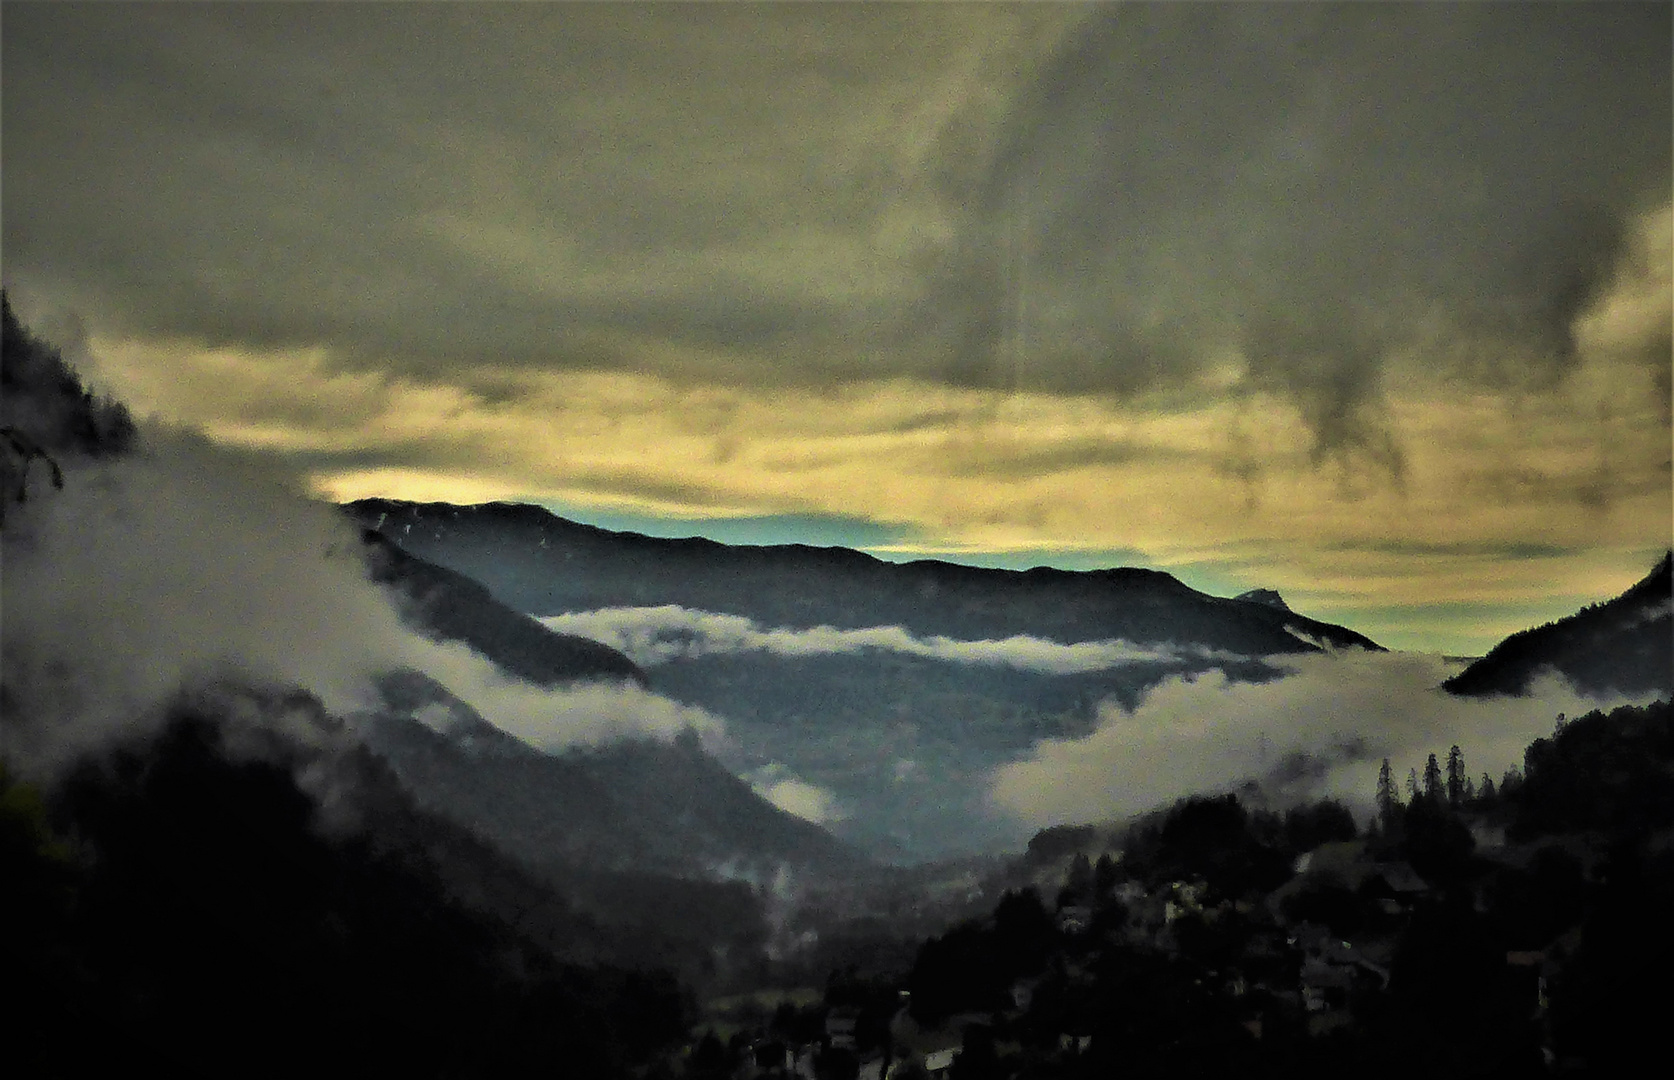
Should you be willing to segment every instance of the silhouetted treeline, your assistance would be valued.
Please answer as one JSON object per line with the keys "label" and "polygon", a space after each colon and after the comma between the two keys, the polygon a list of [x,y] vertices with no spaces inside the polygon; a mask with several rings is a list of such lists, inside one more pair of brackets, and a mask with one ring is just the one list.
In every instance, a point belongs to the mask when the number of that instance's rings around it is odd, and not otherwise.
{"label": "silhouetted treeline", "polygon": [[[1357,838],[1354,821],[1340,804],[1326,802],[1280,814],[1248,809],[1234,796],[1192,797],[1131,827],[1120,858],[1089,866],[1084,846],[1099,835],[1086,827],[1054,829],[1032,846],[1030,866],[1043,867],[1049,852],[1070,860],[1055,917],[1032,889],[1006,895],[990,918],[968,921],[923,944],[906,984],[914,1018],[931,1026],[967,1013],[966,1061],[953,1075],[991,1077],[1176,1077],[1184,1075],[1319,1077],[1534,1077],[1555,1071],[1590,1076],[1625,1076],[1659,1045],[1674,987],[1674,731],[1668,702],[1559,719],[1554,735],[1528,746],[1523,769],[1500,783],[1469,784],[1461,748],[1431,760],[1405,800],[1396,799],[1387,765],[1380,778],[1381,819],[1367,835],[1324,852],[1320,845]],[[1317,874],[1294,857],[1308,850],[1327,861]]]}
{"label": "silhouetted treeline", "polygon": [[0,291],[0,412],[0,425],[46,451],[75,451],[94,455],[120,452],[130,447],[136,431],[131,417],[123,404],[93,395],[59,351],[32,335],[17,319],[4,292]]}
{"label": "silhouetted treeline", "polygon": [[1642,708],[1623,706],[1606,714],[1598,710],[1559,725],[1553,736],[1537,740],[1526,749],[1521,784],[1505,796],[1513,809],[1509,826],[1513,838],[1526,839],[1563,832],[1599,831],[1622,841],[1635,841],[1674,825],[1674,731],[1668,701],[1659,701]]}

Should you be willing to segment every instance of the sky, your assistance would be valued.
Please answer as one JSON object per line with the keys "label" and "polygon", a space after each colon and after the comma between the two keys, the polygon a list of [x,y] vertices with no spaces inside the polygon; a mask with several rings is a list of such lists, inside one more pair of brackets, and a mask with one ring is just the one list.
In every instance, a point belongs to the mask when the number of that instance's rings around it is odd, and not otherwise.
{"label": "sky", "polygon": [[1215,594],[1276,587],[1292,607],[1398,648],[1478,655],[1506,634],[1619,593],[1646,573],[1674,535],[1670,5],[1261,5],[44,4],[12,0],[0,15],[0,238],[5,286],[23,320],[134,411],[268,460],[316,497],[534,501],[579,520],[670,535],[853,545],[896,560],[931,555],[988,565],[1155,566]]}

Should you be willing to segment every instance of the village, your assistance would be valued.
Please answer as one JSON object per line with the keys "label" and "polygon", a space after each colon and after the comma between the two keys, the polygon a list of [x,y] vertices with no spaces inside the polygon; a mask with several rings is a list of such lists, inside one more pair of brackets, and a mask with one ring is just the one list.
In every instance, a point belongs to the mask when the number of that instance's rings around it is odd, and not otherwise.
{"label": "village", "polygon": [[[1363,830],[1340,804],[1327,802],[1279,813],[1247,810],[1235,796],[1189,798],[1114,839],[1087,827],[1050,829],[1031,846],[1032,880],[999,896],[992,912],[924,942],[904,973],[833,972],[825,987],[708,1017],[677,1060],[658,1065],[670,1075],[817,1080],[1189,1075],[1230,1069],[1228,1075],[1325,1074],[1344,1062],[1377,1056],[1443,1062],[1442,1075],[1530,1075],[1584,1069],[1600,1060],[1598,999],[1648,977],[1619,936],[1659,886],[1644,871],[1647,850],[1666,871],[1666,844],[1643,839],[1659,815],[1632,824],[1644,795],[1668,784],[1654,757],[1667,757],[1667,706],[1617,710],[1627,722],[1611,727],[1599,713],[1566,725],[1529,749],[1530,776],[1515,771],[1485,792],[1443,779],[1386,804],[1379,820]],[[1634,779],[1581,783],[1637,739],[1656,744]],[[1606,992],[1597,979],[1614,965],[1628,981]]]}

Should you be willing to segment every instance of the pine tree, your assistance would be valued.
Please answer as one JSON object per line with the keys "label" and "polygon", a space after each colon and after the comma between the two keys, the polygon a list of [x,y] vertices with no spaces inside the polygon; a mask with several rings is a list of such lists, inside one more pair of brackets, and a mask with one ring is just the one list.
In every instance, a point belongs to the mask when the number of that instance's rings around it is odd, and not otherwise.
{"label": "pine tree", "polygon": [[1117,884],[1117,876],[1116,865],[1110,854],[1106,852],[1101,854],[1094,867],[1094,886],[1095,900],[1102,902],[1110,896]]}
{"label": "pine tree", "polygon": [[1060,901],[1060,907],[1064,906],[1063,899],[1073,904],[1081,904],[1090,899],[1093,891],[1094,878],[1092,865],[1085,852],[1077,852],[1070,863],[1064,890],[1065,897]]}
{"label": "pine tree", "polygon": [[1478,794],[1479,799],[1484,802],[1491,802],[1496,796],[1495,786],[1493,781],[1487,772],[1483,772]]}
{"label": "pine tree", "polygon": [[1409,769],[1409,775],[1406,782],[1406,789],[1408,797],[1408,804],[1410,805],[1419,799],[1420,790],[1418,774],[1416,769]]}
{"label": "pine tree", "polygon": [[1448,805],[1457,808],[1466,800],[1468,779],[1465,769],[1463,754],[1459,746],[1455,744],[1449,750],[1446,766],[1446,796]]}
{"label": "pine tree", "polygon": [[1378,776],[1376,794],[1376,805],[1379,825],[1382,830],[1388,831],[1394,818],[1396,798],[1389,758],[1385,757],[1382,761]]}
{"label": "pine tree", "polygon": [[1436,755],[1432,752],[1427,758],[1423,775],[1423,793],[1426,799],[1436,805],[1440,805],[1444,793],[1441,768]]}

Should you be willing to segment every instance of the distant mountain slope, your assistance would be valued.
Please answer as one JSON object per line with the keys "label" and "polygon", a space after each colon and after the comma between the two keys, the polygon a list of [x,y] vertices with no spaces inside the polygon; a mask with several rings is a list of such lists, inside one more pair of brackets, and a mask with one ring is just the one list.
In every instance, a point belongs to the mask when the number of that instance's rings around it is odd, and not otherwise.
{"label": "distant mountain slope", "polygon": [[1557,671],[1583,691],[1674,692],[1674,554],[1666,555],[1647,577],[1615,599],[1589,607],[1558,621],[1513,634],[1443,685],[1452,694],[1468,696],[1525,694],[1532,679],[1544,667]]}
{"label": "distant mountain slope", "polygon": [[[531,865],[664,874],[701,879],[714,879],[720,869],[770,880],[777,866],[835,871],[857,869],[865,860],[820,828],[774,807],[702,749],[695,737],[683,736],[671,745],[650,741],[631,741],[545,754],[489,725],[466,706],[432,684],[428,695],[444,701],[453,718],[442,731],[395,715],[379,717],[366,734],[369,742],[425,804],[470,828]],[[410,674],[392,695],[408,706],[425,691]]]}
{"label": "distant mountain slope", "polygon": [[363,532],[372,579],[395,587],[411,601],[407,614],[424,629],[440,637],[465,642],[511,674],[545,687],[592,678],[646,683],[645,674],[631,659],[606,645],[573,635],[557,633],[495,599],[485,587],[461,574],[414,557],[374,530]]}
{"label": "distant mountain slope", "polygon": [[1312,640],[1338,647],[1381,648],[1353,630],[1307,618],[1258,600],[1217,598],[1195,591],[1166,573],[1139,568],[1073,572],[1044,568],[1022,571],[975,568],[931,560],[896,565],[847,549],[788,545],[757,547],[731,546],[701,539],[668,539],[604,530],[567,521],[535,506],[497,503],[466,507],[371,499],[348,504],[349,512],[411,553],[479,580],[508,605],[534,615],[665,604],[746,616],[765,626],[799,628],[827,625],[843,629],[896,625],[919,635],[974,640],[1030,635],[1063,642],[1122,639],[1138,643],[1169,643],[1255,656],[1313,651]]}

